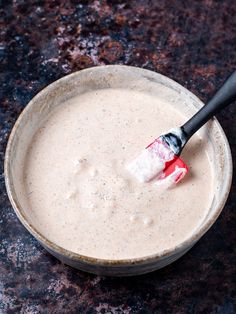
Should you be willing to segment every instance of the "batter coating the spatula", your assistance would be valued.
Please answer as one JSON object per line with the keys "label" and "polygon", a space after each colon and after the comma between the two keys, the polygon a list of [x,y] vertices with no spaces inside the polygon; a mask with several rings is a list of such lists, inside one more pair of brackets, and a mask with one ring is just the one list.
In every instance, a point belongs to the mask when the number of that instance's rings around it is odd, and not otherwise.
{"label": "batter coating the spatula", "polygon": [[155,185],[155,182],[141,183],[131,176],[126,168],[127,164],[150,141],[175,125],[181,125],[186,119],[182,114],[172,107],[171,103],[165,102],[157,97],[140,92],[120,89],[106,89],[91,92],[78,96],[57,107],[34,137],[25,162],[25,188],[28,195],[29,208],[33,213],[37,227],[41,233],[65,249],[92,257],[115,259],[136,258],[154,254],[175,247],[188,237],[201,223],[207,213],[212,200],[212,185],[211,166],[204,148],[204,142],[196,134],[187,145],[182,155],[190,170],[188,176],[173,189],[167,190]]}

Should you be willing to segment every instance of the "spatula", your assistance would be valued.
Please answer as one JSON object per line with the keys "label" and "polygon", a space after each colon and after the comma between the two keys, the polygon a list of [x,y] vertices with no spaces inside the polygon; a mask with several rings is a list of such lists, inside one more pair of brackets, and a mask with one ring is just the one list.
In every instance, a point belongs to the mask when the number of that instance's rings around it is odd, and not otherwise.
{"label": "spatula", "polygon": [[236,100],[236,71],[234,71],[208,103],[204,106],[191,118],[183,125],[177,128],[173,128],[167,133],[160,136],[145,148],[138,157],[128,164],[127,168],[136,179],[141,182],[147,182],[155,179],[157,184],[163,183],[168,181],[169,185],[180,181],[188,171],[188,167],[179,157],[184,147],[193,134],[199,130],[204,124],[218,112]]}

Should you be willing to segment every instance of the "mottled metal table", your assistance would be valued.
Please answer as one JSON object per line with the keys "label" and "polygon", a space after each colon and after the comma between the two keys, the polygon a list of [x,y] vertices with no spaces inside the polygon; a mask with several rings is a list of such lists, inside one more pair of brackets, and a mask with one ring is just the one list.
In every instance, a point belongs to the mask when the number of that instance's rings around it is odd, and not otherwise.
{"label": "mottled metal table", "polygon": [[[17,0],[13,1],[1,0],[0,5],[0,313],[180,313],[236,313],[236,210],[235,177],[229,199],[219,219],[211,229],[190,252],[178,261],[162,270],[140,277],[116,279],[99,277],[80,272],[62,264],[46,252],[23,227],[16,218],[7,197],[4,184],[3,165],[5,147],[9,133],[19,114],[30,99],[47,84],[71,72],[95,65],[108,64],[124,64],[142,67],[162,73],[176,80],[204,100],[208,98],[236,66],[236,1],[221,1],[205,0],[199,1],[169,0],[97,1]],[[236,158],[236,108],[235,104],[217,116],[228,137],[234,158]]]}

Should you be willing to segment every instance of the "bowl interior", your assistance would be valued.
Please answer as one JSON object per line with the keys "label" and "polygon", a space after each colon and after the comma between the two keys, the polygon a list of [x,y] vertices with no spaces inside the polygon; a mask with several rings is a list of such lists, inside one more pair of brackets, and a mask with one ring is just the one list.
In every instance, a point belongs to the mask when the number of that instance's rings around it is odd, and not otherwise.
{"label": "bowl interior", "polygon": [[[14,208],[18,216],[23,223],[29,230],[35,236],[42,242],[46,241],[34,226],[34,220],[31,212],[27,205],[27,198],[24,192],[24,178],[23,174],[24,162],[27,150],[35,133],[47,118],[52,109],[67,100],[79,94],[85,93],[92,90],[108,88],[116,88],[131,89],[148,93],[162,97],[160,90],[165,88],[166,92],[164,96],[176,107],[188,117],[194,114],[203,104],[199,99],[187,90],[177,83],[166,77],[156,73],[142,69],[124,66],[103,66],[89,69],[74,73],[61,79],[50,85],[33,98],[21,115],[17,121],[10,137],[6,153],[5,168],[6,184],[9,197]],[[214,195],[212,203],[208,213],[201,225],[191,239],[182,244],[182,248],[198,240],[203,233],[206,232],[221,212],[229,192],[232,174],[232,164],[230,151],[227,140],[222,129],[215,118],[204,126],[199,132],[201,136],[205,139],[207,152],[212,165],[214,181]],[[50,241],[45,244],[55,250],[60,249]]]}

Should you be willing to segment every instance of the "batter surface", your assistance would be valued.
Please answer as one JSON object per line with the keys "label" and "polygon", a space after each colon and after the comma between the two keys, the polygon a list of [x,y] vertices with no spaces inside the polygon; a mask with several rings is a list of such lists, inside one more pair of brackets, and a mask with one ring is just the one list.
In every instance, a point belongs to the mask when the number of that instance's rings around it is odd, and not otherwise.
{"label": "batter surface", "polygon": [[172,248],[187,238],[201,223],[208,211],[212,198],[212,185],[211,168],[204,147],[204,142],[196,134],[183,151],[182,158],[188,164],[190,171],[183,181],[174,188],[167,190],[155,185],[155,182],[139,183],[126,171],[126,166],[144,148],[162,133],[171,128],[182,124],[187,119],[169,104],[153,96],[141,92],[115,89],[106,89],[91,92],[78,96],[57,107],[42,126],[35,136],[28,151],[24,169],[24,180],[29,203],[37,227],[41,233],[63,248],[91,257],[115,259],[134,258],[150,255]]}

